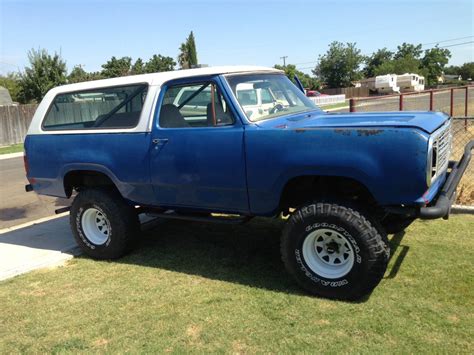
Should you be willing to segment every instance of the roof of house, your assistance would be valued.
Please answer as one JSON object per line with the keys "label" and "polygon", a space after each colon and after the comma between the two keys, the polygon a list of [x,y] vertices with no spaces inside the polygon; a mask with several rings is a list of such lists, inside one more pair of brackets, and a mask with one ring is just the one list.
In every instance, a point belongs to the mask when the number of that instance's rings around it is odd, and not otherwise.
{"label": "roof of house", "polygon": [[155,73],[127,76],[84,82],[72,84],[64,85],[53,88],[50,92],[55,94],[59,93],[91,89],[110,86],[124,85],[138,83],[147,83],[150,85],[159,86],[168,81],[182,78],[200,76],[252,72],[281,72],[283,71],[272,68],[257,66],[218,66],[214,67],[208,67]]}
{"label": "roof of house", "polygon": [[459,75],[454,75],[444,74],[444,76],[443,74],[444,78],[449,79],[457,79],[461,76]]}

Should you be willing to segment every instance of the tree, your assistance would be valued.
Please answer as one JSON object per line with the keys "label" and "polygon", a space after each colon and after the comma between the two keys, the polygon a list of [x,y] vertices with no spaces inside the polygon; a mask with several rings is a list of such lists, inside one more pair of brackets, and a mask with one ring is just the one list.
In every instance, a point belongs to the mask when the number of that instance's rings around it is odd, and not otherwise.
{"label": "tree", "polygon": [[422,52],[421,44],[415,45],[407,43],[403,43],[397,47],[397,52],[393,54],[385,48],[377,51],[367,60],[367,65],[365,69],[365,74],[369,77],[388,74],[398,74],[413,73],[426,76],[429,71],[423,67],[420,57]]}
{"label": "tree", "polygon": [[30,65],[29,67],[25,67],[25,71],[20,74],[20,101],[24,103],[34,101],[39,102],[49,90],[55,87],[67,83],[66,72],[66,64],[58,54],[49,55],[47,51],[43,49],[34,50],[33,49],[28,52],[28,57]]}
{"label": "tree", "polygon": [[403,42],[402,45],[397,46],[397,51],[394,56],[395,61],[396,60],[402,58],[404,58],[408,56],[417,59],[419,59],[422,53],[422,46],[421,44],[415,45]]}
{"label": "tree", "polygon": [[5,76],[0,76],[0,85],[8,90],[12,99],[12,101],[17,102],[21,102],[20,91],[21,91],[20,80],[18,74],[14,73],[9,73]]}
{"label": "tree", "polygon": [[425,74],[426,83],[430,86],[436,84],[438,77],[442,75],[444,68],[448,62],[451,55],[450,51],[447,49],[439,48],[437,45],[436,47],[426,50],[424,56],[421,60],[421,67],[425,70],[426,76]]}
{"label": "tree", "polygon": [[174,58],[166,56],[158,55],[153,55],[153,57],[145,64],[144,68],[144,72],[148,73],[157,72],[170,71],[174,70],[176,63],[173,59]]}
{"label": "tree", "polygon": [[365,77],[375,77],[375,70],[382,65],[392,60],[394,53],[385,48],[386,47],[380,49],[375,52],[370,56],[366,58],[366,66],[364,72]]}
{"label": "tree", "polygon": [[360,50],[356,48],[356,43],[348,43],[344,44],[336,41],[330,44],[327,53],[319,57],[318,63],[313,73],[330,88],[343,87],[347,87],[351,86],[353,81],[359,80],[362,76],[360,68],[365,59]]}
{"label": "tree", "polygon": [[191,67],[196,66],[198,63],[196,47],[193,31],[191,31],[190,34],[187,39],[188,57],[188,62]]}
{"label": "tree", "polygon": [[320,88],[320,82],[316,78],[302,72],[296,69],[296,66],[292,64],[289,64],[285,66],[279,65],[275,65],[274,68],[284,71],[286,76],[292,81],[294,81],[295,74],[299,78],[304,88],[312,90],[316,90]]}
{"label": "tree", "polygon": [[88,73],[83,69],[81,65],[78,65],[74,66],[71,72],[68,76],[68,78],[67,78],[69,83],[74,83],[81,82],[89,80],[88,77]]}
{"label": "tree", "polygon": [[388,74],[399,74],[397,75],[408,73],[415,73],[423,76],[423,71],[420,67],[420,60],[412,57],[413,56],[407,56],[405,57],[385,62],[379,66],[374,69],[374,76]]}
{"label": "tree", "polygon": [[456,66],[450,65],[452,66],[447,66],[444,70],[444,74],[453,75],[460,75],[461,71],[461,67],[460,66]]}
{"label": "tree", "polygon": [[460,69],[461,69],[459,74],[461,75],[463,80],[474,80],[474,62],[467,62],[462,65]]}
{"label": "tree", "polygon": [[197,53],[196,49],[195,38],[193,32],[191,31],[185,42],[181,44],[179,50],[180,52],[178,56],[178,62],[180,65],[181,69],[189,69],[198,64]]}
{"label": "tree", "polygon": [[68,79],[68,83],[75,83],[94,80],[102,79],[103,78],[100,72],[86,72],[81,65],[78,65],[74,66],[71,72],[68,76],[67,79]]}
{"label": "tree", "polygon": [[114,56],[106,63],[102,65],[103,69],[101,73],[105,78],[110,78],[124,76],[129,75],[131,71],[131,57],[123,57],[118,59]]}
{"label": "tree", "polygon": [[140,58],[138,58],[133,65],[131,69],[131,74],[134,75],[141,74],[145,73],[145,69],[143,60]]}
{"label": "tree", "polygon": [[460,66],[453,66],[453,65],[445,67],[443,70],[444,74],[453,75],[461,75],[463,81],[464,80],[474,80],[474,62],[467,62]]}

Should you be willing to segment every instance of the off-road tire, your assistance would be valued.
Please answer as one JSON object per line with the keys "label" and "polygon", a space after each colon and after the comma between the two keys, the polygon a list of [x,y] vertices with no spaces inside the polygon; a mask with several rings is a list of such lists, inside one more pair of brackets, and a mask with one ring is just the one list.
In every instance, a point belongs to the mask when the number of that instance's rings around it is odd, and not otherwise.
{"label": "off-road tire", "polygon": [[[95,259],[115,259],[124,255],[132,249],[138,236],[140,230],[140,226],[138,216],[133,207],[128,205],[123,199],[119,193],[113,190],[103,189],[87,189],[80,192],[75,198],[72,204],[70,212],[70,224],[75,240],[85,254]],[[102,243],[95,244],[87,236],[84,230],[83,221],[83,216],[87,210],[98,211],[107,219],[109,229],[106,241]]]}
{"label": "off-road tire", "polygon": [[[356,300],[369,293],[378,285],[386,270],[390,255],[390,250],[386,234],[381,226],[374,220],[372,223],[357,210],[341,204],[331,203],[313,203],[297,209],[290,217],[284,229],[281,241],[281,253],[283,262],[287,270],[295,279],[299,285],[312,294],[333,299]],[[336,278],[320,276],[313,260],[311,268],[304,256],[303,246],[306,238],[326,230],[334,230],[336,235],[342,236],[343,244],[352,250],[352,265],[345,275]],[[318,257],[316,250],[322,250],[315,244],[313,253]]]}

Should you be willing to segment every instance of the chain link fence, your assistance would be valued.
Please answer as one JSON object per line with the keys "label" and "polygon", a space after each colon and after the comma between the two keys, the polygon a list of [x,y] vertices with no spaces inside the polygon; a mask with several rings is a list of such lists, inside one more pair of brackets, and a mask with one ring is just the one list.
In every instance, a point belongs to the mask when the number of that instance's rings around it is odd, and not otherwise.
{"label": "chain link fence", "polygon": [[[464,147],[469,141],[474,140],[474,86],[449,89],[436,90],[413,94],[394,95],[351,99],[350,108],[351,112],[397,111],[441,111],[453,116],[453,121],[452,129],[453,135],[453,146],[451,159],[458,161],[461,157],[464,151]],[[459,185],[457,193],[457,203],[467,205],[474,205],[474,159],[467,169]]]}
{"label": "chain link fence", "polygon": [[[470,141],[474,139],[474,117],[454,117],[452,127],[453,139],[451,159],[458,161],[464,152],[465,145]],[[474,206],[474,160],[471,161],[459,185],[457,192],[457,203],[461,204]]]}

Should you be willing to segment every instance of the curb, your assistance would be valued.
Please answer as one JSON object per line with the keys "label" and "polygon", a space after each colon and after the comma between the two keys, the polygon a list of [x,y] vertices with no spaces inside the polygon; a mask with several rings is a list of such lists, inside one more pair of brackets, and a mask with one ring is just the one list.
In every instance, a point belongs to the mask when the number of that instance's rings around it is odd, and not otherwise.
{"label": "curb", "polygon": [[14,158],[23,157],[24,153],[23,152],[20,152],[16,153],[12,153],[4,154],[0,154],[0,160],[4,160]]}

